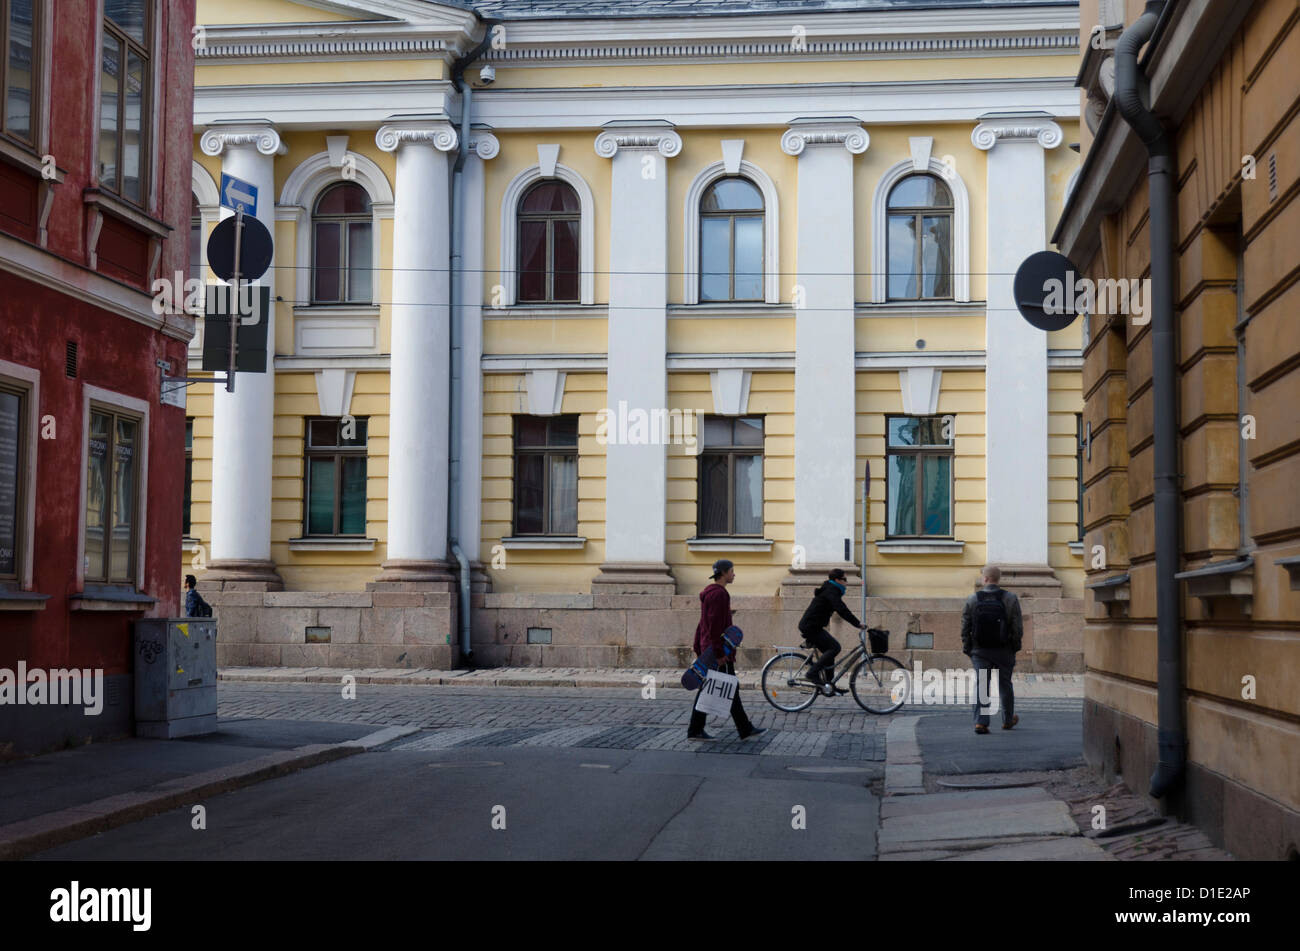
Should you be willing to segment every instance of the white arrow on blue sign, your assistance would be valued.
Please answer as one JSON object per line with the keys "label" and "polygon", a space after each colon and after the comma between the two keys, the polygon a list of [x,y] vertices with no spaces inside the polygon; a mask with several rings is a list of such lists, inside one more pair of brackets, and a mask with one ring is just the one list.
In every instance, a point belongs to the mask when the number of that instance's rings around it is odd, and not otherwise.
{"label": "white arrow on blue sign", "polygon": [[242,210],[246,215],[256,215],[257,203],[257,188],[251,184],[223,173],[221,180],[221,205],[231,209],[237,212]]}

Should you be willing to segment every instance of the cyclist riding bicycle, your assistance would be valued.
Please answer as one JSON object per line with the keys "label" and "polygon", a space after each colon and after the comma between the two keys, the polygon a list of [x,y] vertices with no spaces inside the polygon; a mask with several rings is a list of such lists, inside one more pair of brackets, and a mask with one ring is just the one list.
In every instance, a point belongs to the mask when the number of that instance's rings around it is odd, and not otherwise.
{"label": "cyclist riding bicycle", "polygon": [[798,625],[798,629],[807,641],[817,648],[821,655],[809,668],[808,677],[815,684],[833,689],[840,693],[845,692],[832,687],[834,660],[842,647],[826,628],[833,613],[837,614],[847,622],[857,628],[865,629],[866,625],[859,621],[842,601],[846,590],[845,573],[842,569],[834,568],[828,573],[828,580],[819,587]]}

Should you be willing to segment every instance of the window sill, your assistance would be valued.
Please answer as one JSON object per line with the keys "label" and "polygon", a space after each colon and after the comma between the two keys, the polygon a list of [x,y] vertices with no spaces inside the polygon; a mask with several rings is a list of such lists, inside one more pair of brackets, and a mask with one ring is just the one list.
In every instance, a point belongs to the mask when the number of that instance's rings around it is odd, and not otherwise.
{"label": "window sill", "polygon": [[372,303],[347,302],[345,303],[316,303],[295,306],[293,310],[294,316],[378,316],[380,312],[380,306]]}
{"label": "window sill", "polygon": [[111,612],[115,611],[128,612],[138,612],[146,610],[157,603],[156,599],[141,593],[126,585],[109,585],[87,584],[82,592],[69,596],[70,610],[77,611]]}
{"label": "window sill", "polygon": [[1093,591],[1095,600],[1105,604],[1129,601],[1131,596],[1130,577],[1128,573],[1087,584],[1086,587]]}
{"label": "window sill", "polygon": [[288,544],[290,551],[373,551],[376,545],[376,539],[372,538],[348,537],[302,537],[289,540]]}
{"label": "window sill", "polygon": [[537,536],[531,537],[510,537],[501,539],[501,543],[506,550],[580,550],[586,547],[587,538],[579,536]]}
{"label": "window sill", "polygon": [[103,189],[91,187],[84,190],[82,199],[85,203],[128,223],[156,238],[165,239],[173,229],[165,223],[152,217],[141,209],[115,196]]}
{"label": "window sill", "polygon": [[[20,168],[44,180],[46,166],[41,157],[34,149],[30,149],[0,134],[0,158],[12,165]],[[65,170],[53,167],[54,176],[52,182],[58,185],[64,181],[66,174]]]}
{"label": "window sill", "polygon": [[34,592],[0,588],[0,611],[43,611],[50,596]]}
{"label": "window sill", "polygon": [[685,540],[689,551],[770,551],[773,544],[772,539],[760,538],[730,537],[696,537]]}
{"label": "window sill", "polygon": [[1241,605],[1245,615],[1251,615],[1253,598],[1253,556],[1208,564],[1200,568],[1174,574],[1175,579],[1188,582],[1188,594],[1204,601],[1217,598],[1236,599]]}
{"label": "window sill", "polygon": [[184,536],[181,540],[181,550],[184,552],[195,552],[199,550],[201,546],[200,540],[194,537]]}
{"label": "window sill", "polygon": [[1082,556],[1084,552],[1084,545],[1083,541],[1069,541],[1067,545],[1070,552],[1075,555]]}
{"label": "window sill", "polygon": [[963,552],[965,543],[959,540],[943,539],[926,540],[920,539],[912,540],[885,540],[873,542],[880,554],[959,554]]}

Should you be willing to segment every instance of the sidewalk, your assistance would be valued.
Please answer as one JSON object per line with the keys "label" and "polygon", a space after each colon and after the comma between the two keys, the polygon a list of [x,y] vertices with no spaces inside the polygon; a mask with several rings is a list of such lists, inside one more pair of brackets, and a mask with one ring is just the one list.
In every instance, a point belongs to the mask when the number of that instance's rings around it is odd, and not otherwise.
{"label": "sidewalk", "polygon": [[173,740],[131,739],[104,742],[0,764],[0,860],[13,860],[182,806],[192,806],[212,796],[358,753],[416,731],[412,728],[392,727],[375,732],[369,724],[320,723],[268,720],[223,721],[218,734]]}
{"label": "sidewalk", "polygon": [[[317,667],[223,667],[218,672],[218,680],[275,683],[339,683],[344,676],[353,676],[356,683],[411,685],[415,684],[458,685],[486,687],[532,687],[639,688],[647,683],[644,678],[653,676],[656,687],[678,686],[683,670],[677,669],[509,667],[447,670],[423,669],[352,669]],[[1013,688],[1018,699],[1083,698],[1083,675],[1038,673],[1034,674],[1013,674]],[[742,688],[758,689],[762,669],[744,669],[737,672]]]}

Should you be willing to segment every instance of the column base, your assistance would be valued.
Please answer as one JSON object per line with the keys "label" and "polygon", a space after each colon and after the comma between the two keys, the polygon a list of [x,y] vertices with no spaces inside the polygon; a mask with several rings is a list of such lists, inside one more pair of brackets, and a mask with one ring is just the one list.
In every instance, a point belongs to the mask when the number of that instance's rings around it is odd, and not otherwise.
{"label": "column base", "polygon": [[275,563],[269,560],[237,559],[216,559],[209,562],[197,586],[203,590],[284,591],[284,583],[276,568]]}
{"label": "column base", "polygon": [[676,593],[676,584],[668,565],[663,562],[617,562],[600,564],[600,572],[591,582],[592,594],[664,594],[671,595]]}
{"label": "column base", "polygon": [[[1062,597],[1062,584],[1051,567],[1045,564],[1004,564],[994,562],[1001,571],[1000,586],[1022,598],[1058,599]],[[976,587],[980,586],[980,579],[976,578]]]}
{"label": "column base", "polygon": [[845,572],[846,600],[852,595],[860,596],[861,570],[855,563],[847,562],[828,563],[808,564],[798,568],[792,567],[781,581],[778,593],[781,598],[795,601],[810,600],[815,592],[828,577],[829,572],[836,567]]}
{"label": "column base", "polygon": [[380,574],[366,585],[367,590],[425,590],[450,591],[456,588],[456,576],[452,572],[450,563],[445,560],[425,560],[395,559],[382,562]]}

